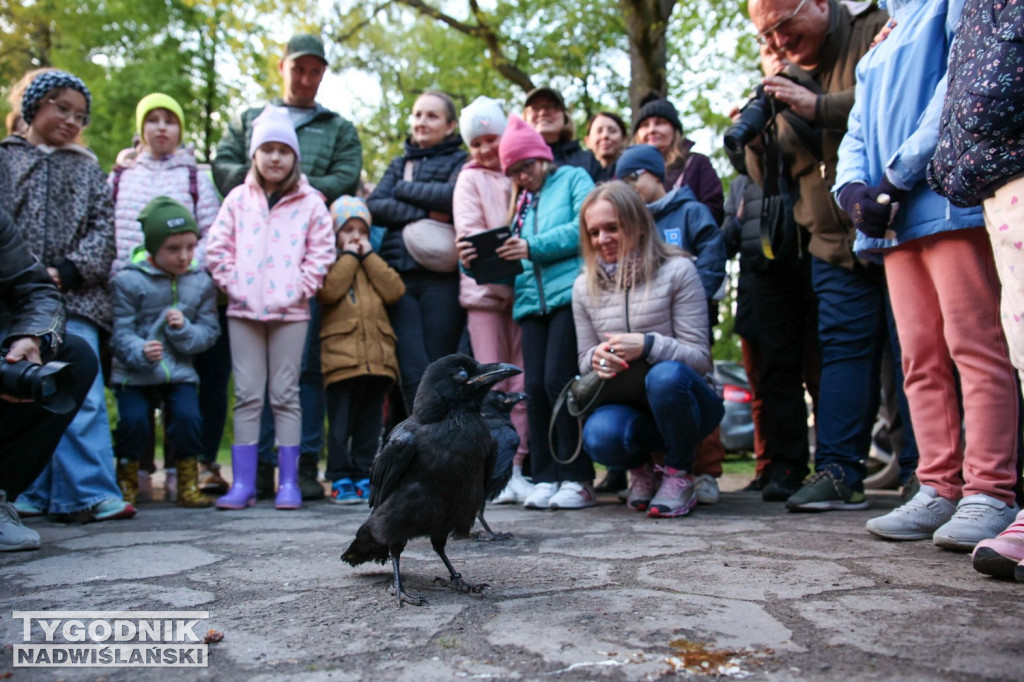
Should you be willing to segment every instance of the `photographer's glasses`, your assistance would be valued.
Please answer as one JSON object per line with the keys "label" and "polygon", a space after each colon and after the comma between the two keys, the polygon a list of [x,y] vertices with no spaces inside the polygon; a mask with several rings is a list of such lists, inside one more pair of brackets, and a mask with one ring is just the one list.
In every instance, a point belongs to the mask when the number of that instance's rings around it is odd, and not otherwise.
{"label": "photographer's glasses", "polygon": [[806,4],[807,0],[801,0],[792,13],[788,16],[778,21],[770,27],[757,35],[756,40],[761,45],[767,45],[769,41],[780,28],[795,18]]}

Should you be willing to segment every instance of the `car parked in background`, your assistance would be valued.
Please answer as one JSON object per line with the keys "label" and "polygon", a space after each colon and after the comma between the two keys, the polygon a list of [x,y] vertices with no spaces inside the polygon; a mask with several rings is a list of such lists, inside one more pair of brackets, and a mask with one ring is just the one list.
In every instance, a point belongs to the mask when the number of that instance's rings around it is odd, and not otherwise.
{"label": "car parked in background", "polygon": [[743,365],[730,361],[721,360],[714,363],[714,377],[717,384],[721,387],[725,413],[721,423],[721,440],[726,450],[732,452],[753,452],[754,428],[752,416],[752,406],[753,394]]}

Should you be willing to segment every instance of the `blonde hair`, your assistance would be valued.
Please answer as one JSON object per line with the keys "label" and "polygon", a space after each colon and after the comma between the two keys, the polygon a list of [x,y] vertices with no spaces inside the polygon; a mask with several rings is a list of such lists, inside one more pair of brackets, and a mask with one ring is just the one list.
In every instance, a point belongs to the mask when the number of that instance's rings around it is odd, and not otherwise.
{"label": "blonde hair", "polygon": [[647,206],[637,192],[620,179],[600,184],[589,193],[582,204],[579,216],[580,242],[588,291],[592,297],[596,295],[601,285],[598,274],[597,251],[591,242],[586,219],[587,210],[599,201],[608,201],[616,213],[619,238],[618,264],[614,285],[615,291],[623,291],[630,282],[634,284],[651,281],[658,270],[668,258],[689,255],[684,251],[663,241]]}

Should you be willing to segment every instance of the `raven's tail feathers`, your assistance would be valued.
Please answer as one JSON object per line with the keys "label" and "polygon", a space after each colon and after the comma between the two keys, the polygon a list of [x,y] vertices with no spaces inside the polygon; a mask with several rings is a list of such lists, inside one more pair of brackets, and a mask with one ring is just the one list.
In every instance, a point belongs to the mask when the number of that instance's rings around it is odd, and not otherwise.
{"label": "raven's tail feathers", "polygon": [[364,524],[357,532],[357,536],[341,556],[342,560],[354,566],[371,561],[375,561],[381,564],[385,564],[390,556],[388,547],[376,541]]}

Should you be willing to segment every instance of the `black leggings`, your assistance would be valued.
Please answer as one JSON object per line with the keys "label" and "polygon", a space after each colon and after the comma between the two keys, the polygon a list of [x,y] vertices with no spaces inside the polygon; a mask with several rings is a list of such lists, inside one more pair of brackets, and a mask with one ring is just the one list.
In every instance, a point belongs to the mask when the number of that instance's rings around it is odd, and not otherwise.
{"label": "black leggings", "polygon": [[[593,465],[588,456],[582,451],[575,461],[567,465],[560,465],[553,459],[548,442],[548,434],[552,407],[563,387],[578,373],[575,326],[571,306],[563,306],[546,315],[531,316],[521,320],[525,387],[527,395],[527,413],[530,430],[530,457],[532,477],[535,482],[554,482],[573,481],[590,483],[594,477]],[[578,421],[563,409],[557,418],[555,426],[555,444],[557,457],[564,461],[574,453],[579,435]]]}

